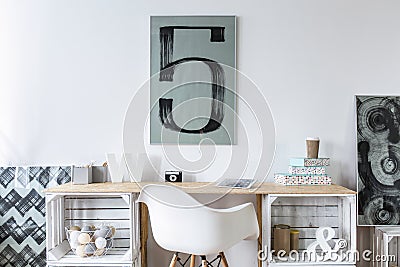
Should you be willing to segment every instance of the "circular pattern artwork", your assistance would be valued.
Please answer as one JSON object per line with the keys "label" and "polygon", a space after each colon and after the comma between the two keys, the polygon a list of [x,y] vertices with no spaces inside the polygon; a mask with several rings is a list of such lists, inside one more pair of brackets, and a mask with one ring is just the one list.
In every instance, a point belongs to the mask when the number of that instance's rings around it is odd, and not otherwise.
{"label": "circular pattern artwork", "polygon": [[357,96],[357,131],[358,153],[358,204],[359,208],[358,212],[360,225],[396,225],[400,224],[400,204],[398,196],[400,195],[400,97],[382,96]]}

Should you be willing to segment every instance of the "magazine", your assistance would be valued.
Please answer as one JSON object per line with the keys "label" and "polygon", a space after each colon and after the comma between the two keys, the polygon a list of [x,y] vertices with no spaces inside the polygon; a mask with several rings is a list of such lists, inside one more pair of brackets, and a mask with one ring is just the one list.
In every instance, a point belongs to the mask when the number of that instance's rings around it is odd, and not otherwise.
{"label": "magazine", "polygon": [[222,187],[241,188],[251,188],[252,186],[256,181],[257,180],[251,179],[225,179],[223,180],[217,184],[217,186]]}

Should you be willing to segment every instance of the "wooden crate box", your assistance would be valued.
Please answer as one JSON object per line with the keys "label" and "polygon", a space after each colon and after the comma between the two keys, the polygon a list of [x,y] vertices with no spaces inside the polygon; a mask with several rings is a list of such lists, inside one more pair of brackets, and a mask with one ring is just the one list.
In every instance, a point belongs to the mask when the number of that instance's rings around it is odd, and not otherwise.
{"label": "wooden crate box", "polygon": [[400,246],[400,226],[383,226],[381,227],[375,227],[371,229],[372,244],[374,259],[369,266],[376,267],[386,267],[399,266]]}
{"label": "wooden crate box", "polygon": [[348,260],[341,262],[327,261],[323,262],[297,261],[290,262],[288,257],[283,262],[271,254],[274,242],[273,229],[274,225],[283,224],[289,225],[293,229],[300,231],[299,238],[299,254],[301,255],[307,248],[311,244],[316,240],[316,230],[320,227],[330,227],[334,229],[335,235],[329,243],[332,247],[335,241],[342,239],[347,240],[347,246],[342,250],[345,252],[356,251],[356,212],[355,199],[354,195],[345,195],[341,196],[329,195],[267,195],[265,201],[267,207],[263,218],[266,222],[263,232],[264,240],[264,247],[269,254],[268,262],[268,266],[355,266],[355,260]]}
{"label": "wooden crate box", "polygon": [[[98,194],[94,193],[86,194],[46,194],[46,226],[47,236],[46,240],[47,252],[47,262],[48,266],[120,266],[133,267],[138,256],[138,246],[137,223],[134,223],[134,218],[138,218],[138,211],[135,207],[133,199],[138,194],[120,193],[104,193]],[[97,226],[106,225],[113,225],[117,229],[113,241],[113,248],[108,251],[106,255],[99,257],[92,257],[82,258],[74,254],[71,250],[66,236],[65,227],[76,225],[81,226],[89,224]]]}

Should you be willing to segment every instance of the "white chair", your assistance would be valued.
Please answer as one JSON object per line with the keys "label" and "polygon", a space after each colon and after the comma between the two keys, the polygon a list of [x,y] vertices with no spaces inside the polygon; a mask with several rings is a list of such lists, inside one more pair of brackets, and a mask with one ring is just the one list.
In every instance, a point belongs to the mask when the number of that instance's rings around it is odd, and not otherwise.
{"label": "white chair", "polygon": [[207,267],[208,265],[206,255],[218,254],[221,261],[224,267],[229,267],[223,252],[224,251],[243,240],[257,239],[259,234],[259,228],[257,218],[254,207],[252,203],[248,203],[226,209],[214,209],[203,205],[183,191],[173,186],[163,185],[146,185],[141,192],[137,202],[144,202],[148,207],[153,235],[156,242],[164,249],[175,252],[171,262],[170,267],[174,267],[179,259],[178,253],[185,253],[191,255],[191,260],[190,267],[194,267],[195,261],[195,255],[201,256],[202,266]]}

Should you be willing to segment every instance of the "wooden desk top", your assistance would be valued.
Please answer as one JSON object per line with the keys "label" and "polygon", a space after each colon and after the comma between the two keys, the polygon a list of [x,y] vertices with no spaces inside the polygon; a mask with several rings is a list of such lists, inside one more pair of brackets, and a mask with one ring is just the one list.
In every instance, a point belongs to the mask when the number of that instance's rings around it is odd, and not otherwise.
{"label": "wooden desk top", "polygon": [[[285,186],[272,183],[264,183],[256,185],[251,189],[237,189],[218,187],[213,183],[205,182],[185,182],[183,183],[176,183],[172,184],[181,188],[188,193],[213,194],[259,194],[263,195],[284,194],[297,194],[304,195],[309,194],[348,195],[353,195],[357,193],[340,185],[315,185],[293,186]],[[163,182],[145,182],[135,183],[131,182],[117,183],[108,183],[94,183],[86,185],[74,185],[69,183],[44,190],[45,193],[139,193],[142,187],[148,184],[167,184]]]}

